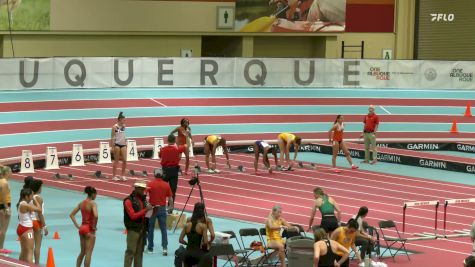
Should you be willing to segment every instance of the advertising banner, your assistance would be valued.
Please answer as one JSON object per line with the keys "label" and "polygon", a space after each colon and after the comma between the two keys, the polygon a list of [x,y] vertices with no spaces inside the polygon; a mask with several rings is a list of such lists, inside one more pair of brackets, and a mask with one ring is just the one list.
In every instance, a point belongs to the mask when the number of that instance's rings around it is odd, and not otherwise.
{"label": "advertising banner", "polygon": [[242,32],[343,32],[345,29],[346,5],[346,0],[305,0],[301,1],[295,0],[271,0],[267,1],[257,0],[236,0],[236,9],[235,30]]}
{"label": "advertising banner", "polygon": [[0,7],[4,7],[0,11],[0,30],[5,31],[11,30],[14,31],[42,31],[49,30],[50,20],[50,0],[2,0],[0,3]]}
{"label": "advertising banner", "polygon": [[124,58],[86,57],[88,58],[0,59],[0,89],[39,89],[141,87],[277,87],[340,88],[344,87],[355,88],[412,88],[435,89],[475,89],[475,82],[473,78],[475,70],[475,62],[359,60],[287,58]]}

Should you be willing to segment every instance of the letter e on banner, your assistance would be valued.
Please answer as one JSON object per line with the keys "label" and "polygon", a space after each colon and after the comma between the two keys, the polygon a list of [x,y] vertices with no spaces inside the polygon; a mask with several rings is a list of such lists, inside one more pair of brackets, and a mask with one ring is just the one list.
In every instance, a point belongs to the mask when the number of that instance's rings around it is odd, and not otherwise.
{"label": "letter e on banner", "polygon": [[21,166],[20,173],[34,173],[34,168],[33,155],[31,150],[24,150],[22,151]]}
{"label": "letter e on banner", "polygon": [[100,145],[98,155],[98,159],[97,163],[100,164],[112,163],[111,162],[111,154],[109,146],[109,142],[100,142]]}
{"label": "letter e on banner", "polygon": [[127,140],[127,161],[138,161],[138,154],[136,142],[135,140]]}
{"label": "letter e on banner", "polygon": [[83,149],[82,144],[73,144],[73,147],[71,157],[71,165],[69,166],[85,166],[84,161]]}

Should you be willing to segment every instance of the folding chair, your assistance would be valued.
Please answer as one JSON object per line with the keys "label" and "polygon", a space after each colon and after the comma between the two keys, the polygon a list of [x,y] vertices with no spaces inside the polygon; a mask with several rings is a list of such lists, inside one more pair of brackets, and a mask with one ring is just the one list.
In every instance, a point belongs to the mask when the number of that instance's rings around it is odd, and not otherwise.
{"label": "folding chair", "polygon": [[[257,237],[260,242],[264,245],[264,242],[262,238],[258,229],[254,228],[244,228],[239,230],[239,234],[240,236],[241,242],[243,245],[243,250],[244,248],[247,252],[245,256],[242,260],[242,262],[246,262],[248,266],[253,266],[253,265],[257,266],[262,263],[263,263],[263,259],[265,259],[266,253],[264,249],[264,256],[261,256],[256,259],[250,259],[250,256],[254,254],[257,251],[250,247],[250,245],[246,246],[246,245],[243,238],[246,237]],[[257,263],[255,265],[254,263],[257,259]]]}
{"label": "folding chair", "polygon": [[[268,247],[268,245],[265,240],[267,239],[266,232],[266,228],[260,228],[259,231],[265,249],[264,253],[265,253],[263,261],[258,263],[262,263],[262,265],[267,264],[272,264],[275,266],[280,263],[280,260],[278,258],[278,252],[273,249]],[[275,260],[273,259],[276,258]]]}
{"label": "folding chair", "polygon": [[296,236],[304,236],[303,232],[304,233],[305,232],[302,226],[297,224],[292,224],[292,226],[298,227],[299,230],[297,231],[292,231],[284,230],[282,233],[282,237],[287,239]]}
{"label": "folding chair", "polygon": [[[402,238],[402,237],[399,232],[395,223],[391,220],[386,220],[388,221],[382,221],[378,222],[379,227],[382,235],[382,237],[385,242],[387,246],[386,248],[380,256],[380,260],[382,255],[388,250],[393,259],[393,261],[395,261],[395,257],[400,250],[404,251],[410,261],[410,258],[406,248],[405,247],[405,243],[407,242],[407,238]],[[383,230],[384,229],[390,229],[393,228],[396,232],[398,237],[394,237],[386,236]],[[395,253],[393,254],[391,250],[391,249],[394,245],[395,249],[397,244],[400,244]]]}
{"label": "folding chair", "polygon": [[[247,250],[243,249],[243,247],[237,237],[234,231],[220,231],[223,233],[229,234],[230,236],[229,240],[231,245],[233,246],[234,255],[232,256],[228,254],[227,261],[223,266],[226,266],[229,262],[231,265],[231,261],[234,260],[234,256],[237,258],[238,265],[239,264],[241,264],[243,259],[246,258],[246,254],[249,252]],[[234,249],[234,247],[232,243],[233,238],[238,247],[238,249]]]}
{"label": "folding chair", "polygon": [[209,251],[210,256],[215,257],[213,258],[220,257],[224,257],[228,259],[226,263],[222,266],[225,266],[228,262],[231,263],[231,261],[234,261],[236,267],[240,266],[239,265],[239,264],[236,252],[233,247],[232,244],[212,244]]}
{"label": "folding chair", "polygon": [[366,225],[366,227],[365,228],[370,236],[375,237],[375,243],[373,249],[373,253],[374,251],[376,255],[379,259],[381,257],[380,250],[380,237],[378,232],[376,228],[372,226]]}

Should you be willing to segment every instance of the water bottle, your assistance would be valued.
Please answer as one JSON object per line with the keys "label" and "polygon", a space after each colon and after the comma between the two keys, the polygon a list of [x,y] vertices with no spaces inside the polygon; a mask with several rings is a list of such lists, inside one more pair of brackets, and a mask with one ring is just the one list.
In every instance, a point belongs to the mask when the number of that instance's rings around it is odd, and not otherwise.
{"label": "water bottle", "polygon": [[370,264],[370,259],[368,254],[367,253],[364,259],[364,267],[371,267]]}

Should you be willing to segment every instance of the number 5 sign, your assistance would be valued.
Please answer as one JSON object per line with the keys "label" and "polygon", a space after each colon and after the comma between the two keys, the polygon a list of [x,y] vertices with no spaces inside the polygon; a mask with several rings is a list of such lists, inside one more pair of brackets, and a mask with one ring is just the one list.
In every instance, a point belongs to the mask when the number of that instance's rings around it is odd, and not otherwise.
{"label": "number 5 sign", "polygon": [[111,154],[109,146],[109,142],[100,142],[99,152],[98,155],[98,159],[97,163],[100,164],[111,163]]}
{"label": "number 5 sign", "polygon": [[82,144],[73,144],[73,146],[71,158],[71,165],[69,166],[85,166],[84,162],[83,149]]}

